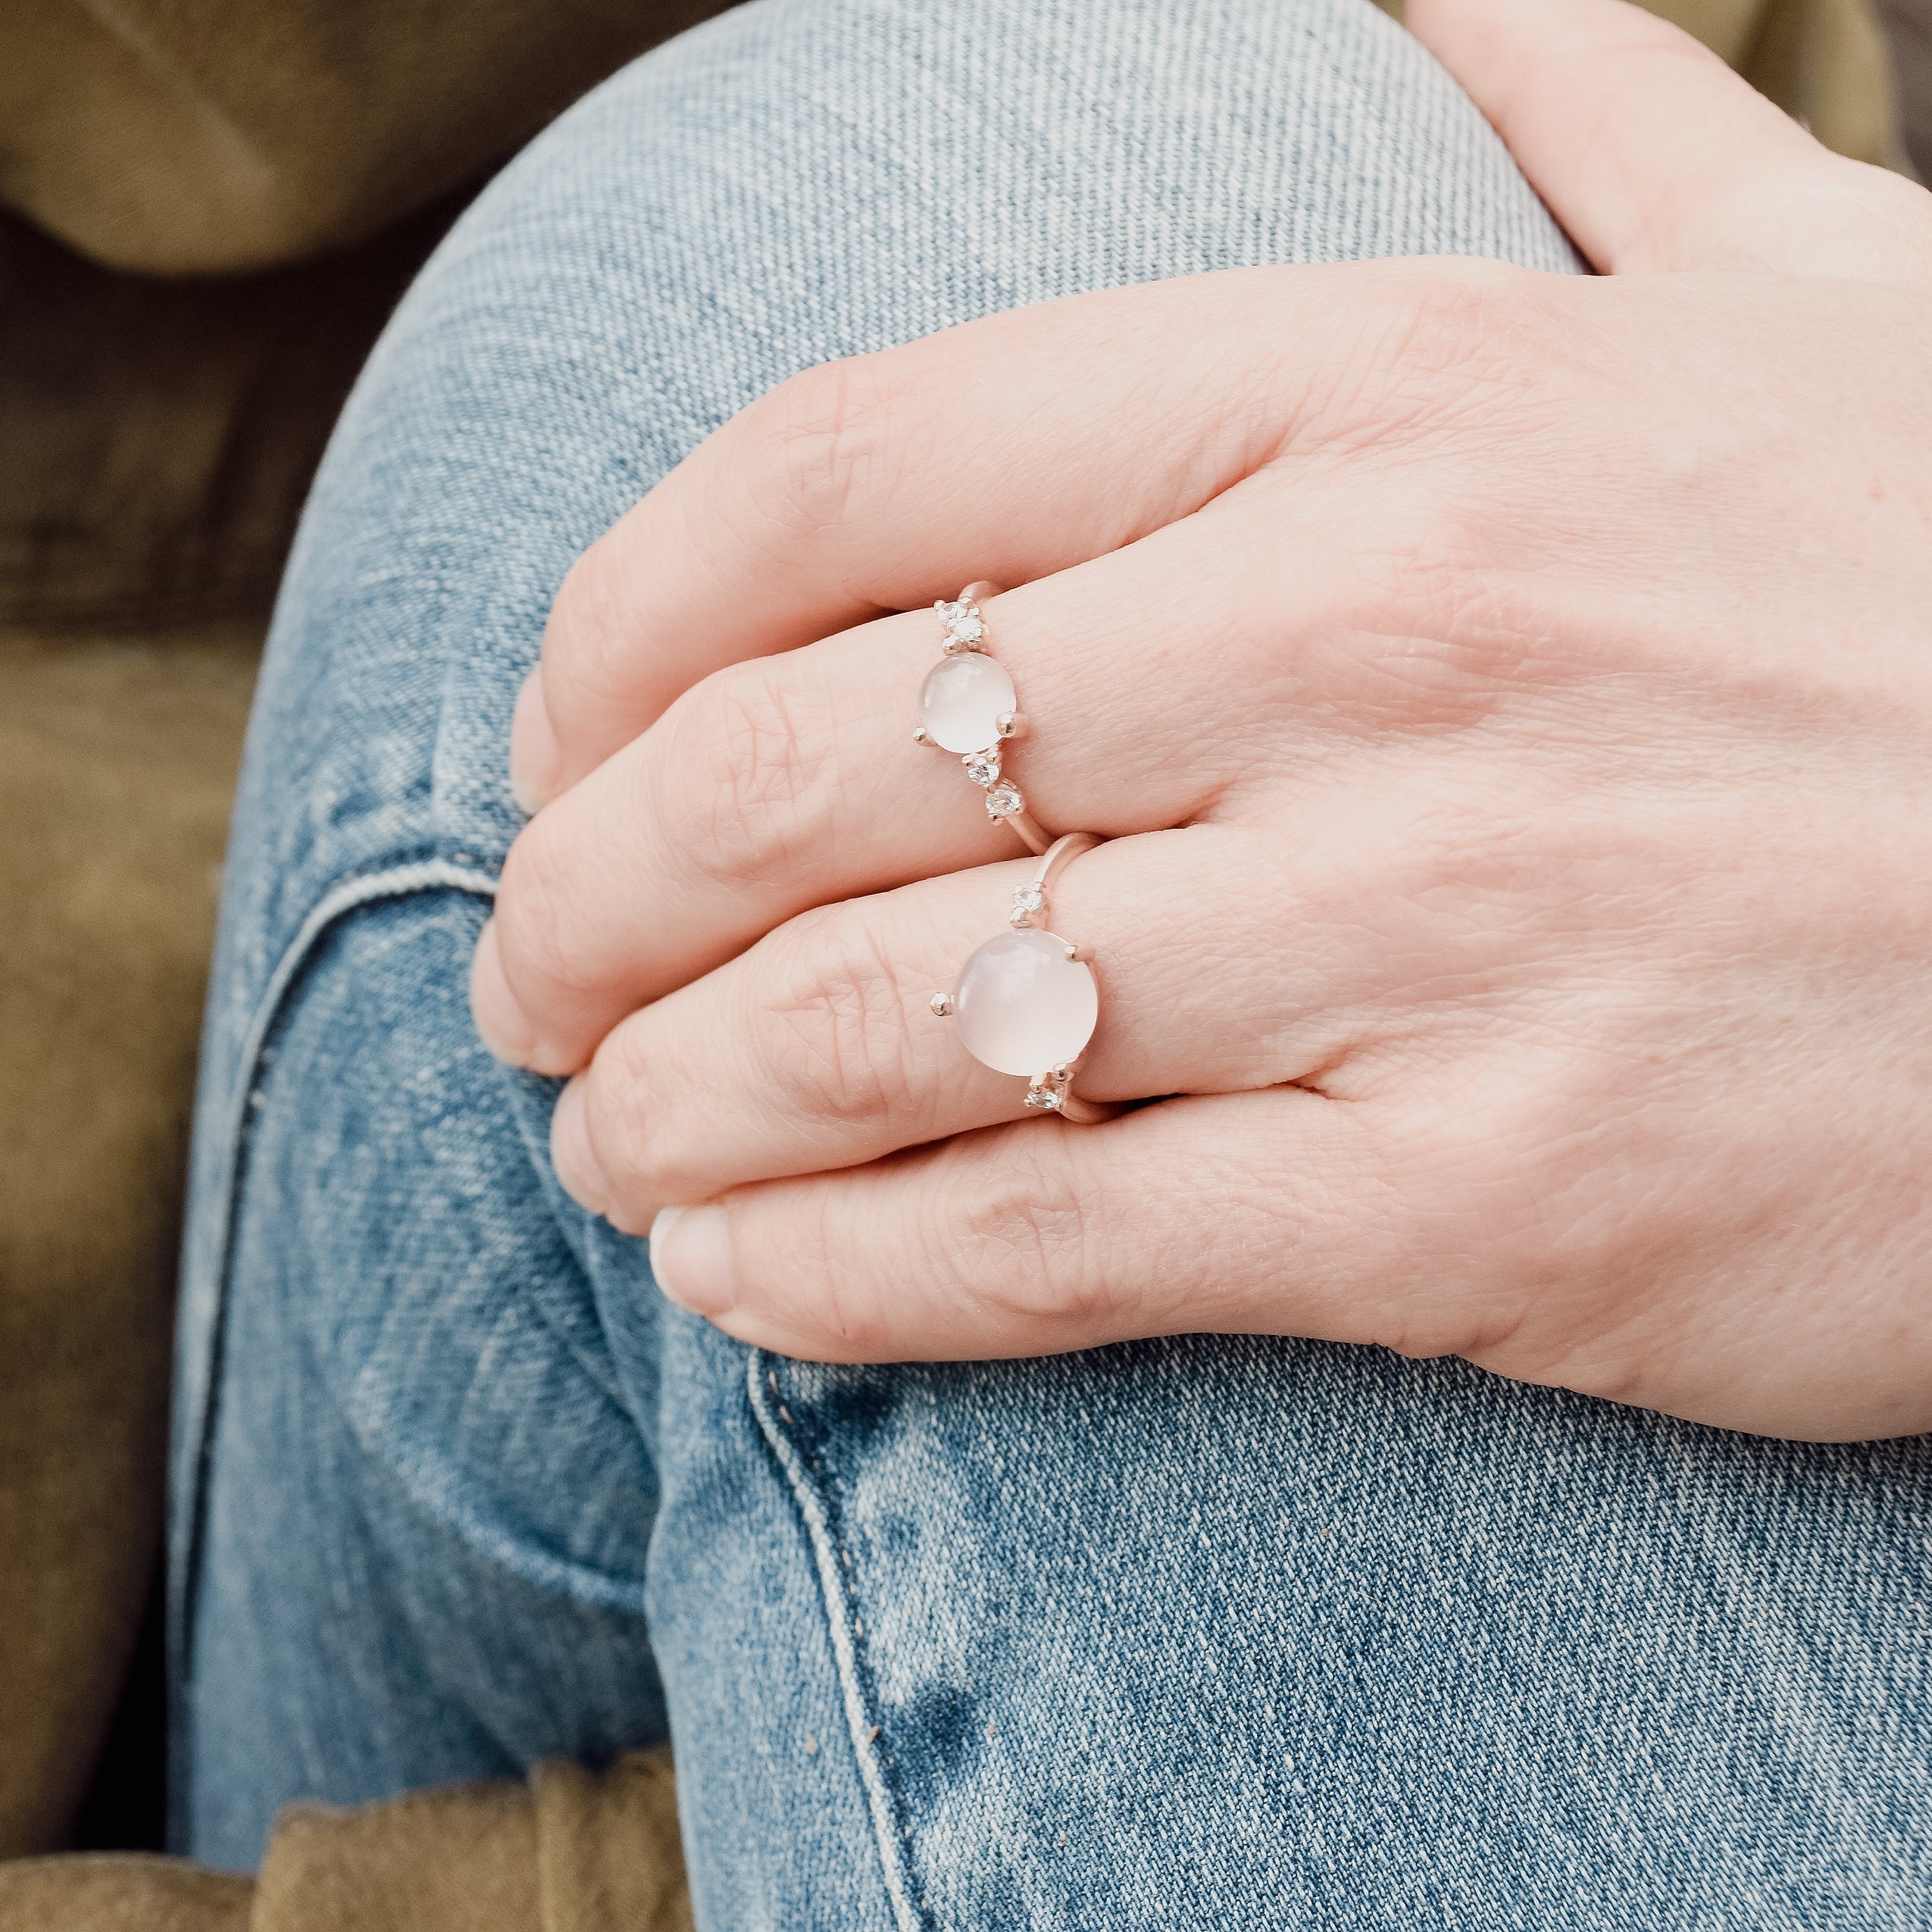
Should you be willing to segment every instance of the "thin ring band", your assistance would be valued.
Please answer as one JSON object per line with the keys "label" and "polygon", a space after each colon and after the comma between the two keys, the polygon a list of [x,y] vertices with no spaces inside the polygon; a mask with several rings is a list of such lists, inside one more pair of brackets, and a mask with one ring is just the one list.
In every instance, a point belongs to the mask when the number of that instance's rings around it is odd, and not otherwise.
{"label": "thin ring band", "polygon": [[[957,1020],[967,1051],[996,1071],[1027,1073],[1026,1105],[1080,1124],[1099,1124],[1122,1112],[1121,1105],[1086,1101],[1073,1091],[1078,1064],[1099,1020],[1099,993],[1091,961],[1078,947],[1046,930],[1049,893],[1068,863],[1104,842],[1092,833],[1064,834],[1046,847],[1031,878],[1013,889],[1009,932],[985,943],[968,958],[952,993],[934,993],[929,1004],[935,1016]],[[1041,1072],[1027,1070],[1050,1055],[1049,1062]]]}
{"label": "thin ring band", "polygon": [[940,600],[933,608],[944,628],[942,660],[928,675],[921,693],[922,722],[913,733],[915,741],[958,755],[969,777],[982,788],[989,816],[1011,827],[1030,852],[1042,855],[1051,844],[1051,836],[1027,810],[1024,796],[1002,768],[1004,746],[1024,734],[1025,727],[1008,674],[983,646],[986,627],[978,601],[999,595],[999,586],[980,580],[965,586],[956,601]]}

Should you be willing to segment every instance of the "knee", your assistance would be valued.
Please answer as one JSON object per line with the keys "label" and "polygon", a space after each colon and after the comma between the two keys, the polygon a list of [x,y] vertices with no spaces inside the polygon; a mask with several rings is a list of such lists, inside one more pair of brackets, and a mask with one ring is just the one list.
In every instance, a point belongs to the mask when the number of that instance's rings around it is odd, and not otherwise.
{"label": "knee", "polygon": [[1543,267],[1575,266],[1558,230],[1477,108],[1421,48],[1368,0],[990,0],[964,8],[946,0],[756,0],[634,64],[549,135],[529,160],[647,215],[657,244],[689,236],[707,320],[728,313],[783,333],[813,314],[811,361],[930,332],[972,315],[1098,286],[1267,263],[1442,252],[1499,255]]}

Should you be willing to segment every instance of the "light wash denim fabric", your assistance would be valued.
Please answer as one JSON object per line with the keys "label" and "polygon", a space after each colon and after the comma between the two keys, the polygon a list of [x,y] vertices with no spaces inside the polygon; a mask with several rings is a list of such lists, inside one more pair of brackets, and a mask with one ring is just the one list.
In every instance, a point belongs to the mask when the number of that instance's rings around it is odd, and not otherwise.
{"label": "light wash denim fabric", "polygon": [[838,1369],[749,1351],[661,1302],[640,1245],[588,1220],[559,1194],[544,1153],[552,1086],[496,1067],[467,1018],[466,963],[517,818],[504,785],[508,715],[570,561],[704,434],[790,371],[1009,306],[1104,285],[1258,263],[1455,251],[1568,270],[1572,252],[1477,113],[1409,39],[1359,0],[763,0],[636,64],[542,137],[463,220],[403,306],[348,409],[310,505],[277,618],[246,759],[207,1031],[183,1306],[172,1552],[179,1845],[245,1867],[286,1799],[354,1800],[674,1737],[698,1913],[709,1932],[1042,1927],[1896,1928],[1931,1924],[1932,1509],[1926,1443],[1818,1449],[1743,1438],[1376,1349],[1188,1338],[1040,1362]]}

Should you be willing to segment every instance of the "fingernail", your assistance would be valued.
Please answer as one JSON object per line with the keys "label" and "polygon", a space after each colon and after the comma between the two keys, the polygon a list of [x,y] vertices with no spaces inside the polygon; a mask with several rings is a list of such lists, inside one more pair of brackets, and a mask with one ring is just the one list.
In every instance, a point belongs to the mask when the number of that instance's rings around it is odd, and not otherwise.
{"label": "fingernail", "polygon": [[678,1305],[702,1316],[714,1317],[729,1310],[736,1297],[727,1211],[717,1205],[674,1205],[661,1209],[653,1221],[649,1234],[649,1256],[652,1273],[662,1293]]}
{"label": "fingernail", "polygon": [[555,795],[561,752],[549,717],[539,670],[533,669],[521,688],[514,710],[510,741],[510,786],[514,801],[525,815],[533,815]]}
{"label": "fingernail", "polygon": [[587,1127],[585,1083],[581,1077],[571,1080],[559,1096],[553,1111],[550,1134],[551,1162],[558,1181],[571,1198],[592,1214],[608,1215],[610,1199],[608,1182],[592,1144]]}
{"label": "fingernail", "polygon": [[473,1019],[480,1037],[492,1055],[508,1065],[528,1066],[538,1043],[536,1031],[510,989],[502,966],[493,918],[486,922],[480,933],[470,972],[470,1000]]}

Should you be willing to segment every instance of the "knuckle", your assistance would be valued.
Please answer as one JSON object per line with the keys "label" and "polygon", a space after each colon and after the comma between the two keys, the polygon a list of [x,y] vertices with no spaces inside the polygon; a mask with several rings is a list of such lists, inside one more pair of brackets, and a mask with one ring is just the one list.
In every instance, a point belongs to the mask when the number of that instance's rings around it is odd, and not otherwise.
{"label": "knuckle", "polygon": [[899,1118],[919,1109],[917,1053],[907,1021],[908,993],[880,934],[869,922],[846,908],[834,907],[802,914],[771,937],[776,983],[758,1008],[756,1033],[766,1082],[802,1120],[812,1124]]}
{"label": "knuckle", "polygon": [[564,723],[579,711],[598,711],[621,700],[633,680],[637,659],[631,615],[638,602],[630,592],[625,564],[625,526],[621,523],[574,560],[558,588],[546,624],[542,650],[549,694],[554,678],[579,701],[575,705],[552,702],[553,722]]}
{"label": "knuckle", "polygon": [[977,1162],[955,1213],[938,1215],[935,1228],[949,1252],[941,1258],[946,1274],[971,1286],[978,1305],[1005,1325],[1086,1336],[1111,1334],[1121,1310],[1121,1293],[1110,1269],[1106,1208],[1080,1185],[1058,1146],[1061,1133],[1036,1122],[1009,1127],[998,1160]]}
{"label": "knuckle", "polygon": [[1352,528],[1331,577],[1321,621],[1352,680],[1351,694],[1360,717],[1371,729],[1424,720],[1432,727],[1480,720],[1524,680],[1544,675],[1555,661],[1547,624],[1539,622],[1530,589],[1496,562],[1493,539],[1480,507],[1449,489],[1418,483],[1387,495],[1372,523]]}
{"label": "knuckle", "polygon": [[665,1083],[627,1030],[620,1029],[605,1040],[591,1063],[587,1112],[589,1132],[615,1197],[608,1218],[624,1233],[646,1233],[652,1212],[664,1203],[690,1197],[688,1183],[693,1177],[680,1157],[689,1144],[687,1114],[665,1091]]}
{"label": "knuckle", "polygon": [[1323,402],[1335,442],[1369,448],[1408,447],[1418,436],[1486,419],[1499,392],[1523,388],[1544,365],[1533,304],[1525,299],[1526,274],[1504,264],[1468,259],[1392,266],[1383,272],[1374,294],[1364,305],[1351,354],[1337,359]]}
{"label": "knuckle", "polygon": [[1481,592],[1487,550],[1483,517],[1474,508],[1448,490],[1413,487],[1383,497],[1374,530],[1364,530],[1352,555],[1355,567],[1347,588],[1357,621],[1389,629],[1392,619],[1406,634],[1431,637],[1449,628],[1459,619],[1467,599]]}
{"label": "knuckle", "polygon": [[838,792],[836,717],[827,692],[799,674],[789,655],[733,667],[705,680],[675,708],[667,754],[653,765],[651,803],[655,823],[673,848],[685,854],[695,870],[739,888],[769,884],[774,878],[793,877],[834,811]]}
{"label": "knuckle", "polygon": [[786,380],[765,398],[754,427],[759,457],[751,499],[756,513],[796,539],[814,543],[863,517],[865,506],[889,491],[893,478],[896,427],[903,397],[894,357],[884,354],[850,358],[815,366]]}
{"label": "knuckle", "polygon": [[502,868],[495,910],[505,975],[521,999],[544,999],[555,994],[582,995],[595,990],[596,981],[583,968],[584,954],[575,939],[594,909],[591,885],[550,824],[536,820],[512,843]]}
{"label": "knuckle", "polygon": [[1916,282],[1932,271],[1932,195],[1907,176],[1871,163],[1833,154],[1809,166],[1755,177],[1733,192],[1724,208],[1726,233],[1760,261],[1805,274],[1890,282]]}
{"label": "knuckle", "polygon": [[1564,297],[1552,302],[1542,277],[1508,264],[1468,259],[1421,278],[1413,311],[1398,339],[1402,364],[1427,380],[1434,424],[1461,436],[1473,433],[1488,445],[1515,436],[1527,411],[1537,414],[1547,401],[1566,400],[1580,320]]}

